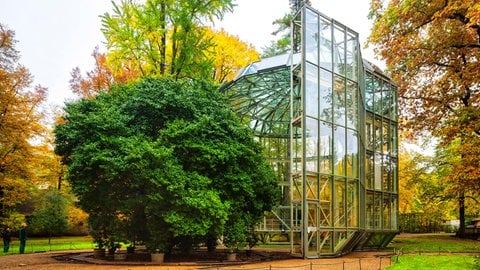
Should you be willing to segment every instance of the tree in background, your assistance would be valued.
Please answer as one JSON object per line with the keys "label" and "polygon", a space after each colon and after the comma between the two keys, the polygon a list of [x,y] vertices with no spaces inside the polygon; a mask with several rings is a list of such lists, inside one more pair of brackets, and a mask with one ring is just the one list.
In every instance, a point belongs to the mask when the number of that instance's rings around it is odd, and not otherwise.
{"label": "tree in background", "polygon": [[267,47],[262,48],[262,57],[269,57],[283,54],[290,53],[291,49],[291,36],[290,38],[291,21],[293,17],[303,5],[311,5],[311,0],[289,0],[290,6],[290,12],[286,14],[281,18],[274,20],[273,24],[277,26],[277,29],[271,34],[275,36],[281,35],[275,40],[271,41]]}
{"label": "tree in background", "polygon": [[471,192],[477,196],[480,190],[480,159],[480,74],[478,70],[480,58],[480,2],[475,0],[431,1],[415,0],[411,1],[397,0],[388,1],[388,6],[383,6],[382,1],[373,0],[371,12],[374,23],[369,43],[376,45],[376,52],[385,60],[392,79],[399,85],[399,105],[403,128],[413,130],[412,134],[417,135],[428,132],[441,139],[439,147],[446,147],[458,140],[456,151],[460,157],[452,167],[449,178],[455,184],[451,191],[456,193],[459,199],[460,225],[459,235],[464,236],[465,221],[464,212],[465,192]]}
{"label": "tree in background", "polygon": [[[106,93],[100,93],[95,99],[83,99],[67,105],[63,122],[56,126],[56,151],[68,166],[68,179],[81,207],[90,215],[89,223],[93,228],[97,242],[127,240],[134,239],[147,242],[149,248],[167,250],[176,244],[191,247],[193,243],[210,235],[218,236],[228,232],[229,226],[238,223],[245,234],[276,202],[278,191],[277,180],[269,164],[264,160],[260,146],[255,142],[249,128],[243,126],[214,85],[196,80],[150,79],[126,85],[119,85]],[[133,228],[136,235],[126,239]]]}
{"label": "tree in background", "polygon": [[14,32],[0,24],[0,150],[0,217],[5,218],[12,213],[16,212],[16,207],[29,198],[29,190],[36,176],[35,172],[37,168],[34,157],[36,149],[32,142],[40,140],[44,134],[45,129],[41,122],[44,116],[41,110],[41,105],[46,97],[46,89],[39,86],[31,88],[32,77],[28,70],[18,62],[20,57],[18,52],[15,48]]}
{"label": "tree in background", "polygon": [[51,237],[55,235],[60,235],[68,230],[68,202],[64,195],[54,188],[50,188],[41,193],[36,202],[37,205],[32,215],[31,227],[37,232],[46,233],[48,237],[48,243],[50,244]]}
{"label": "tree in background", "polygon": [[[425,226],[428,224],[440,224],[444,221],[454,219],[456,208],[455,202],[456,198],[450,193],[451,184],[445,178],[447,165],[445,158],[437,153],[430,155],[425,154],[426,149],[407,149],[405,140],[400,148],[399,165],[399,212],[405,217],[411,214],[418,215],[424,224],[402,224],[421,229],[420,226]],[[402,222],[412,223],[408,219]],[[409,228],[401,228],[407,230]]]}
{"label": "tree in background", "polygon": [[114,7],[113,14],[105,13],[102,17],[102,30],[106,39],[108,52],[107,59],[115,74],[129,68],[139,72],[140,76],[163,76],[168,75],[177,78],[207,78],[211,77],[212,61],[206,56],[206,50],[210,48],[212,42],[205,34],[206,28],[201,26],[204,21],[213,22],[213,18],[221,18],[227,12],[232,11],[233,5],[231,0],[183,0],[179,1],[165,0],[148,0],[143,4],[128,0],[124,0],[118,5],[113,3]]}
{"label": "tree in background", "polygon": [[[221,83],[233,80],[235,76],[242,68],[255,61],[259,60],[259,55],[252,46],[243,42],[236,37],[228,34],[224,30],[216,31],[205,27],[205,37],[210,40],[210,47],[203,52],[213,65],[208,76],[204,79],[210,79],[220,84]],[[83,75],[78,67],[72,70],[70,84],[71,90],[80,97],[90,99],[94,97],[99,93],[108,91],[113,84],[118,83],[125,83],[130,80],[138,79],[141,75],[140,70],[136,70],[131,64],[131,62],[126,62],[122,65],[124,69],[119,69],[116,74],[112,71],[113,67],[107,62],[107,58],[110,52],[100,53],[97,47],[92,54],[95,61],[94,69]],[[154,74],[148,74],[149,76]]]}

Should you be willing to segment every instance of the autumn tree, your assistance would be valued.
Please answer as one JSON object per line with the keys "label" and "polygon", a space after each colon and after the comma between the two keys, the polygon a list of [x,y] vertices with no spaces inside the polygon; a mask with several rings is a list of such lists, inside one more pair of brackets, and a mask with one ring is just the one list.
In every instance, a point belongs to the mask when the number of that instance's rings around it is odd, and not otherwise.
{"label": "autumn tree", "polygon": [[[399,210],[400,214],[417,214],[422,217],[422,221],[439,224],[445,220],[449,220],[453,219],[456,209],[455,205],[456,199],[450,191],[451,185],[444,177],[449,174],[449,165],[445,159],[445,156],[438,153],[432,154],[425,154],[426,150],[422,148],[418,149],[413,149],[409,147],[414,144],[408,144],[404,142],[400,148],[399,159]],[[420,224],[410,224],[417,227]]]}
{"label": "autumn tree", "polygon": [[118,83],[124,83],[130,80],[132,80],[139,77],[139,71],[132,69],[126,62],[123,66],[123,68],[114,74],[107,62],[105,53],[100,53],[97,46],[91,56],[94,58],[94,65],[93,70],[89,71],[83,76],[80,68],[76,67],[71,71],[70,87],[73,93],[82,98],[86,98],[90,99],[95,97],[101,92],[108,91],[113,84]]}
{"label": "autumn tree", "polygon": [[28,70],[19,63],[20,56],[15,47],[14,31],[8,29],[0,23],[0,149],[0,217],[4,218],[18,205],[28,199],[29,195],[28,191],[33,182],[37,168],[34,157],[35,151],[34,141],[39,141],[44,134],[45,129],[42,123],[43,116],[41,104],[46,99],[46,89],[39,86],[31,88],[32,77]]}
{"label": "autumn tree", "polygon": [[480,189],[480,159],[480,74],[478,70],[480,58],[480,2],[473,0],[436,0],[432,1],[414,0],[410,1],[398,0],[390,0],[387,6],[383,6],[382,1],[373,0],[371,13],[374,23],[369,42],[376,46],[376,51],[385,61],[390,74],[399,87],[399,105],[403,128],[413,130],[415,136],[426,131],[441,139],[439,147],[446,147],[457,139],[461,142],[456,149],[461,157],[453,167],[449,178],[455,185],[455,191],[459,197],[461,227],[460,235],[464,227],[464,192],[469,191],[477,194]]}
{"label": "autumn tree", "polygon": [[[233,80],[235,76],[242,68],[255,61],[259,60],[259,55],[256,51],[253,46],[241,41],[238,37],[230,35],[222,29],[218,31],[205,27],[205,35],[210,41],[210,47],[205,50],[206,57],[212,62],[212,66],[207,77],[203,78],[212,80],[219,84],[225,82]],[[138,79],[141,74],[140,70],[136,70],[130,62],[125,62],[115,74],[112,70],[111,63],[107,62],[107,58],[110,52],[100,53],[97,47],[92,54],[95,61],[93,70],[87,72],[83,76],[81,70],[77,67],[71,71],[70,87],[73,93],[82,98],[86,98],[90,99],[96,96],[101,92],[109,91],[111,85],[118,83],[125,83],[128,81]]]}
{"label": "autumn tree", "polygon": [[124,0],[119,4],[113,3],[114,7],[112,14],[106,12],[102,17],[102,30],[106,39],[108,52],[107,59],[111,66],[114,74],[126,68],[124,64],[130,64],[130,67],[137,71],[143,76],[172,76],[176,79],[186,77],[192,78],[194,77],[209,78],[212,67],[212,61],[206,56],[206,50],[211,46],[211,41],[205,34],[206,28],[202,26],[203,22],[208,21],[213,22],[214,18],[221,18],[227,12],[232,11],[233,5],[231,0],[183,0],[179,1],[163,0],[148,0],[141,4],[131,0]]}

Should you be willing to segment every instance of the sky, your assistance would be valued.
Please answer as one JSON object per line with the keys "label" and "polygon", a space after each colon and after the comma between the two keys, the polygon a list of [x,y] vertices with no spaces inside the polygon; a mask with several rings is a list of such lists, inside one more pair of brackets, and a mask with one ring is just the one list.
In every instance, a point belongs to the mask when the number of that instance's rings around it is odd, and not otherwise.
{"label": "sky", "polygon": [[[33,76],[34,80],[32,85],[39,85],[48,88],[49,94],[48,103],[54,106],[62,106],[65,101],[70,100],[74,97],[69,88],[70,74],[73,68],[79,67],[83,74],[93,68],[93,59],[91,55],[96,46],[100,47],[100,52],[104,52],[104,39],[101,30],[101,20],[99,16],[107,12],[111,13],[113,9],[110,0],[0,0],[0,23],[15,31],[16,47],[21,56],[20,63],[27,68]],[[242,41],[252,44],[259,51],[270,43],[274,38],[271,34],[275,29],[271,22],[289,12],[289,0],[234,0],[236,6],[233,12],[226,15],[223,21],[214,26],[218,28],[223,28],[232,35],[238,36]],[[312,7],[359,33],[361,43],[363,48],[370,31],[371,23],[367,18],[370,0],[311,0]],[[362,56],[374,63],[381,66],[381,62],[375,59],[370,49],[362,49]]]}

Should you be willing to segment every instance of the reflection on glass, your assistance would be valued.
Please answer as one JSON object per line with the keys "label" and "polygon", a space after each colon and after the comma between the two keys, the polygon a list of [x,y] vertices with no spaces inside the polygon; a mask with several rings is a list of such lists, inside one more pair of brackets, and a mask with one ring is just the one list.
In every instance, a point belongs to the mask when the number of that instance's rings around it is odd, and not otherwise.
{"label": "reflection on glass", "polygon": [[358,55],[357,51],[358,45],[358,37],[356,33],[349,31],[347,31],[347,39],[346,44],[347,48],[346,53],[346,72],[347,78],[352,79],[350,80],[357,81],[358,79],[357,71],[358,67]]}
{"label": "reflection on glass", "polygon": [[345,126],[346,122],[346,90],[345,79],[342,77],[335,75],[334,78],[333,98],[334,102],[334,123],[340,125]]}
{"label": "reflection on glass", "polygon": [[346,164],[347,176],[356,178],[359,174],[359,169],[358,162],[359,164],[358,155],[358,140],[357,136],[358,136],[357,132],[353,130],[347,129],[347,146],[346,151],[347,149],[346,157],[347,155]]}
{"label": "reflection on glass", "polygon": [[334,38],[333,43],[334,41],[335,46],[333,50],[334,66],[334,72],[341,75],[345,75],[345,64],[346,66],[345,57],[345,33],[344,28],[340,28],[340,26],[336,25],[334,27],[333,34]]}
{"label": "reflection on glass", "polygon": [[334,174],[339,175],[345,175],[345,170],[346,148],[346,129],[343,127],[339,126],[335,126],[334,129],[334,144],[333,148],[334,152]]}
{"label": "reflection on glass", "polygon": [[318,117],[319,93],[318,86],[319,81],[318,78],[318,68],[311,64],[307,63],[306,68],[306,74],[305,91],[306,115],[314,117]]}
{"label": "reflection on glass", "polygon": [[345,179],[343,178],[339,178],[335,180],[335,190],[334,211],[334,226],[337,227],[345,227],[346,225],[346,216],[345,218],[346,212],[346,188]]}
{"label": "reflection on glass", "polygon": [[318,64],[318,45],[319,39],[318,22],[318,18],[317,14],[307,9],[306,16],[306,22],[305,29],[306,27],[305,42],[305,48],[306,60],[314,64]]}
{"label": "reflection on glass", "polygon": [[320,91],[319,95],[320,101],[320,113],[319,118],[329,122],[333,121],[333,114],[332,110],[333,106],[332,93],[332,73],[323,69],[320,69]]}

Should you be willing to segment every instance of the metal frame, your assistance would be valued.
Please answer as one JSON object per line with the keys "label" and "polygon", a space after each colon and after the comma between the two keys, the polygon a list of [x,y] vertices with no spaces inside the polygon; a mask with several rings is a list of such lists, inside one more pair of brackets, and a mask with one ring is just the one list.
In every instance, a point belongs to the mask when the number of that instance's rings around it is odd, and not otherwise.
{"label": "metal frame", "polygon": [[[266,59],[252,64],[244,69],[235,80],[221,88],[229,98],[234,109],[245,123],[250,126],[260,142],[265,146],[265,154],[281,179],[282,199],[279,206],[270,213],[266,213],[264,220],[255,230],[266,241],[288,241],[292,254],[305,258],[316,258],[324,256],[338,256],[356,249],[378,248],[387,245],[397,232],[398,198],[397,148],[396,87],[392,81],[367,61],[362,61],[357,33],[347,27],[309,7],[304,5],[293,18],[291,28],[292,49],[290,54]],[[374,129],[375,122],[381,129]]]}

